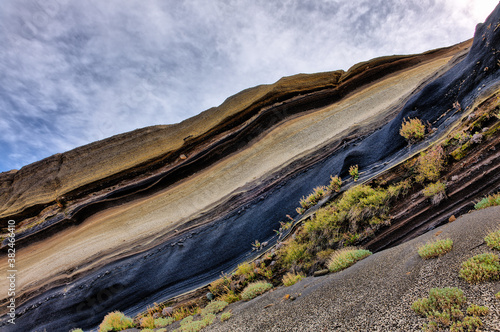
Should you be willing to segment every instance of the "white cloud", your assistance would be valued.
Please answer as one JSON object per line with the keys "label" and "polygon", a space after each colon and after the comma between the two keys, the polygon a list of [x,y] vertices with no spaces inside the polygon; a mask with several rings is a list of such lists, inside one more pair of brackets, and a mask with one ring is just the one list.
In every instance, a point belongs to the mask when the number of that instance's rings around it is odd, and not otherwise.
{"label": "white cloud", "polygon": [[174,123],[221,103],[224,99],[241,90],[258,84],[271,83],[283,76],[299,73],[346,69],[357,62],[383,55],[419,52],[456,43],[472,37],[475,24],[485,19],[497,1],[433,0],[360,0],[354,1],[324,0],[312,2],[293,0],[284,1],[250,0],[189,1],[171,0],[88,1],[52,0],[3,0],[0,15],[0,43],[7,46],[0,48],[0,129],[1,158],[0,171],[15,168],[49,155],[118,133],[149,125]]}

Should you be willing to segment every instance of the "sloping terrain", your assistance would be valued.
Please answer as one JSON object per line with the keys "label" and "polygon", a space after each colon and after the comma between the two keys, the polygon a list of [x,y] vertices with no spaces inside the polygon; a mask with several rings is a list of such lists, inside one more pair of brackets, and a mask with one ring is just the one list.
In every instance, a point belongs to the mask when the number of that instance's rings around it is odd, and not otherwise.
{"label": "sloping terrain", "polygon": [[[276,242],[274,231],[287,214],[293,214],[300,198],[317,185],[327,183],[332,173],[346,177],[350,165],[359,164],[362,181],[368,180],[397,165],[429,144],[440,140],[455,126],[481,107],[496,107],[499,83],[497,47],[500,43],[500,6],[476,32],[474,41],[417,55],[379,58],[355,66],[349,70],[284,78],[273,85],[254,87],[229,98],[222,105],[176,125],[151,127],[116,136],[42,160],[19,170],[0,174],[0,225],[6,229],[8,219],[16,220],[18,317],[12,331],[44,330],[65,331],[61,326],[95,327],[106,313],[118,309],[134,315],[151,304],[203,285],[252,255],[250,245],[254,240]],[[405,241],[463,211],[472,200],[498,188],[498,134],[495,139],[476,153],[481,156],[488,150],[488,160],[469,173],[467,181],[458,181],[447,206],[427,207],[424,199],[411,205],[401,201],[401,213],[391,227],[376,235],[367,245],[377,250]],[[424,142],[409,147],[398,132],[403,119],[417,117],[431,124],[434,129]],[[2,242],[1,268],[6,270],[6,241]],[[7,298],[1,298],[0,314],[4,314]],[[403,214],[405,205],[417,213]],[[0,288],[7,286],[7,280],[0,280]],[[0,325],[7,325],[5,314]]]}

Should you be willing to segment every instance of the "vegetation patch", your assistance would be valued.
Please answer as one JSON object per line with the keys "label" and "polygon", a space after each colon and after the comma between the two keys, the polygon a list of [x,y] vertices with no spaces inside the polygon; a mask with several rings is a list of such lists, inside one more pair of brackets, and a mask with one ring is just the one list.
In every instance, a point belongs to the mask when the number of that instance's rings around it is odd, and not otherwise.
{"label": "vegetation patch", "polygon": [[286,274],[283,277],[282,281],[284,285],[288,287],[293,285],[304,278],[306,277],[302,274],[298,274],[290,272]]}
{"label": "vegetation patch", "polygon": [[344,248],[334,252],[331,256],[327,264],[328,268],[331,272],[337,272],[347,268],[355,263],[360,260],[372,254],[370,251],[362,249],[352,248]]}
{"label": "vegetation patch", "polygon": [[99,327],[99,332],[120,331],[130,328],[134,327],[132,318],[126,316],[121,312],[115,311],[106,315],[103,320]]}
{"label": "vegetation patch", "polygon": [[342,185],[342,179],[337,175],[335,176],[331,176],[330,179],[329,190],[336,192],[339,192]]}
{"label": "vegetation patch", "polygon": [[485,316],[489,313],[489,309],[488,308],[484,306],[480,306],[475,304],[471,304],[467,309],[466,311],[467,315],[474,316]]}
{"label": "vegetation patch", "polygon": [[428,259],[438,257],[443,255],[451,251],[454,242],[450,239],[443,239],[445,240],[434,241],[426,244],[418,248],[418,254],[424,259]]}
{"label": "vegetation patch", "polygon": [[222,301],[212,301],[203,309],[201,311],[201,316],[205,316],[208,314],[215,314],[222,311],[228,306],[228,302]]}
{"label": "vegetation patch", "polygon": [[425,197],[430,197],[433,205],[438,205],[446,196],[446,184],[445,184],[441,182],[438,182],[427,185],[423,190],[422,193],[423,193]]}
{"label": "vegetation patch", "polygon": [[412,119],[410,118],[407,120],[405,119],[402,124],[402,126],[399,132],[401,136],[403,136],[408,142],[413,143],[423,139],[425,134],[425,126],[420,119],[416,118]]}
{"label": "vegetation patch", "polygon": [[313,206],[314,206],[329,192],[329,188],[325,186],[319,186],[315,188],[314,188],[312,193],[306,197],[303,197],[300,201],[301,208],[306,210]]}
{"label": "vegetation patch", "polygon": [[482,209],[493,206],[497,206],[500,205],[500,193],[492,195],[484,198],[476,204],[475,204],[474,208],[477,210]]}
{"label": "vegetation patch", "polygon": [[494,280],[498,280],[500,275],[500,268],[499,257],[492,253],[484,253],[472,257],[462,264],[459,274],[460,277],[466,280],[470,283],[476,283],[484,281]]}
{"label": "vegetation patch", "polygon": [[271,283],[260,281],[259,282],[255,282],[248,285],[243,291],[241,295],[241,298],[246,301],[254,298],[264,293],[273,287]]}
{"label": "vegetation patch", "polygon": [[488,247],[492,248],[490,249],[500,250],[500,230],[496,230],[498,231],[490,232],[484,239]]}
{"label": "vegetation patch", "polygon": [[441,172],[444,168],[445,155],[442,146],[437,146],[427,151],[422,152],[417,160],[416,173],[417,171],[415,178],[417,182],[422,183],[426,181],[434,182],[438,180]]}
{"label": "vegetation patch", "polygon": [[226,312],[222,313],[220,318],[221,320],[221,322],[227,321],[232,316],[231,312],[227,311],[229,312]]}
{"label": "vegetation patch", "polygon": [[359,178],[359,169],[358,165],[352,165],[351,167],[350,165],[349,172],[350,176],[352,177],[354,181],[357,181]]}
{"label": "vegetation patch", "polygon": [[411,308],[419,315],[428,319],[428,323],[424,325],[424,330],[437,330],[448,327],[453,323],[459,321],[463,318],[462,308],[466,302],[466,299],[462,290],[454,287],[452,288],[446,287],[448,288],[434,288],[429,291],[429,297],[419,299],[413,303]]}
{"label": "vegetation patch", "polygon": [[216,317],[214,314],[207,314],[200,320],[195,320],[194,321],[193,316],[189,316],[183,319],[180,324],[181,325],[179,329],[174,330],[174,331],[179,332],[196,332],[202,329],[207,326],[211,325],[214,321]]}

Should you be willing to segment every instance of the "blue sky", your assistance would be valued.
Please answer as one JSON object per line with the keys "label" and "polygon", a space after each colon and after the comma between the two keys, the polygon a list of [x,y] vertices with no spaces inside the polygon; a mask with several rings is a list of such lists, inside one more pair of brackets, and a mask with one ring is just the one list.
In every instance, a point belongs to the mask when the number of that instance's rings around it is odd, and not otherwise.
{"label": "blue sky", "polygon": [[416,53],[461,42],[473,36],[475,25],[484,20],[497,4],[498,0],[318,0],[314,1],[298,0],[190,0],[105,0],[1,0],[0,18],[0,171],[15,169],[54,154],[120,133],[151,125],[176,123],[221,103],[229,96],[251,86],[274,82],[283,76],[348,68],[355,63],[383,55]]}

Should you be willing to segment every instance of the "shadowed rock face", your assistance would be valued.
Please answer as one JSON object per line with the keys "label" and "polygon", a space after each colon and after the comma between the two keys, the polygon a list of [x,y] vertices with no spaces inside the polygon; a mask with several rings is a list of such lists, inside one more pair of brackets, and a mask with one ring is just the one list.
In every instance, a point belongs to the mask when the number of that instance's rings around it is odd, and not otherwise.
{"label": "shadowed rock face", "polygon": [[[0,174],[0,222],[3,228],[13,218],[18,225],[18,298],[18,317],[13,331],[43,330],[66,331],[73,327],[89,328],[98,324],[107,312],[120,310],[133,314],[153,303],[204,284],[248,257],[254,240],[275,242],[274,231],[287,214],[293,214],[299,199],[317,185],[327,183],[331,174],[346,175],[349,165],[358,164],[366,180],[411,154],[398,132],[403,118],[418,117],[431,123],[437,130],[434,139],[462,116],[453,110],[453,104],[458,101],[464,110],[487,96],[499,83],[496,46],[500,45],[500,9],[496,8],[485,24],[478,26],[474,41],[418,55],[381,58],[357,65],[349,70],[284,78],[274,84],[249,89],[229,98],[221,105],[176,125],[150,127],[119,135],[50,157],[21,169]],[[5,314],[6,298],[1,298],[1,314]],[[0,268],[6,269],[6,259],[1,259]],[[3,316],[0,326],[5,326],[7,316]],[[2,290],[6,283],[3,279],[0,283]]]}

